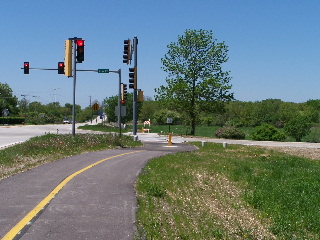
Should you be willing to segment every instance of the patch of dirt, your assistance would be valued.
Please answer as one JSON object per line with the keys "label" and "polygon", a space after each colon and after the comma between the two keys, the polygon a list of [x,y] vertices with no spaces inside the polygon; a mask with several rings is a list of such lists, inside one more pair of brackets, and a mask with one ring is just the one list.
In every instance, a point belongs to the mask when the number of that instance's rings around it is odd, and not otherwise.
{"label": "patch of dirt", "polygon": [[276,150],[277,151],[292,155],[302,157],[311,159],[316,160],[320,160],[320,149],[318,148],[308,148],[284,147],[267,147],[267,148]]}
{"label": "patch of dirt", "polygon": [[202,173],[197,173],[197,188],[206,189],[202,194],[201,198],[203,198],[202,206],[206,206],[209,210],[209,212],[215,216],[218,221],[220,226],[226,229],[227,234],[230,239],[252,239],[263,240],[267,239],[269,240],[277,238],[268,230],[270,225],[257,214],[257,212],[241,200],[242,193],[241,189],[228,179],[220,174],[216,174],[215,176],[207,176]]}

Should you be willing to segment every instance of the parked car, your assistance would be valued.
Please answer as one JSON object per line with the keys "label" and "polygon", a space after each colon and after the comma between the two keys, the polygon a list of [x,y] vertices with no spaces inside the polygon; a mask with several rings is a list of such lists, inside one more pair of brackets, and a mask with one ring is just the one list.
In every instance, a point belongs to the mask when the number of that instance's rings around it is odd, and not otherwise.
{"label": "parked car", "polygon": [[68,119],[64,119],[63,122],[63,124],[70,124],[72,122]]}

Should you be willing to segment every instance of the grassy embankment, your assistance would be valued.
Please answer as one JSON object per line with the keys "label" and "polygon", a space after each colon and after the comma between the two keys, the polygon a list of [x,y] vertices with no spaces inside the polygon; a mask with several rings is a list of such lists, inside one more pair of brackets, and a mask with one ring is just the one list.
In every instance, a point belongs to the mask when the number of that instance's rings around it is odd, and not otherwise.
{"label": "grassy embankment", "polygon": [[60,159],[69,156],[79,154],[86,152],[102,150],[114,148],[120,146],[136,146],[141,145],[141,142],[133,141],[132,137],[123,136],[121,137],[110,134],[77,134],[74,138],[70,134],[66,135],[48,134],[46,135],[32,138],[28,141],[24,143],[15,145],[0,151],[0,179],[4,177],[9,176],[15,173],[20,172],[44,163]]}
{"label": "grassy embankment", "polygon": [[198,144],[201,150],[191,153],[179,153],[152,160],[143,171],[137,183],[139,209],[138,216],[139,235],[135,239],[295,239],[320,239],[320,162],[301,158],[258,147],[232,145],[225,149],[219,144],[207,144],[204,148]]}

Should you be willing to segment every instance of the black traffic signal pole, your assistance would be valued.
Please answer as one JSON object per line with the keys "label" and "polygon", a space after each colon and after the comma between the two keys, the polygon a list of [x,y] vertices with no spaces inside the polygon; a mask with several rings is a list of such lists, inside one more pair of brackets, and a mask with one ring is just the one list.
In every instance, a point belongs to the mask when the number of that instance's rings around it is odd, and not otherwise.
{"label": "black traffic signal pole", "polygon": [[118,70],[119,78],[119,90],[118,103],[119,109],[118,120],[118,124],[120,136],[121,136],[121,126],[122,114],[122,110],[121,95],[121,69]]}
{"label": "black traffic signal pole", "polygon": [[76,105],[75,107],[76,101],[76,96],[75,98],[76,92],[76,62],[77,64],[76,57],[76,41],[79,39],[75,37],[76,38],[69,38],[69,40],[73,40],[73,100],[72,117],[72,136],[75,137],[75,131],[76,113]]}
{"label": "black traffic signal pole", "polygon": [[[138,118],[137,103],[137,89],[134,89],[133,102],[133,134],[134,136],[137,135],[137,122]],[[137,70],[137,50],[138,40],[136,35],[134,38],[133,46],[134,58],[134,66],[136,72]],[[135,75],[136,87],[137,85],[137,71]]]}
{"label": "black traffic signal pole", "polygon": [[[137,81],[137,50],[138,40],[136,35],[133,40],[133,47],[131,47],[131,41],[130,39],[126,40],[124,40],[124,48],[123,63],[125,63],[128,65],[132,64],[131,63],[132,57],[132,51],[134,55],[134,68],[129,68],[129,83],[133,83],[134,84],[129,84],[129,88],[133,88],[133,135],[136,136],[137,132],[137,122],[138,118],[137,103],[138,101],[137,96],[138,92]],[[135,75],[130,75],[133,74]]]}

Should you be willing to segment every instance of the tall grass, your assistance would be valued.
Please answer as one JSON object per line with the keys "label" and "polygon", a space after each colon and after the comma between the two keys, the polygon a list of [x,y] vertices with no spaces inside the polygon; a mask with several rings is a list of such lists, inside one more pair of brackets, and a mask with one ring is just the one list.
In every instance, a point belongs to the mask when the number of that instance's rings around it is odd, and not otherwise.
{"label": "tall grass", "polygon": [[239,146],[233,145],[225,149],[219,144],[208,144],[199,151],[191,153],[180,153],[153,160],[147,165],[139,178],[137,185],[139,208],[138,214],[139,233],[136,239],[320,239],[320,166],[319,162],[287,155],[257,147]]}
{"label": "tall grass", "polygon": [[142,144],[137,141],[133,141],[132,137],[124,136],[120,136],[109,134],[77,134],[74,138],[70,134],[66,135],[48,134],[46,135],[32,138],[28,141],[24,143],[18,144],[0,151],[0,179],[11,174],[27,169],[45,162],[56,160],[61,158],[86,152],[108,149],[125,146],[137,146]]}

